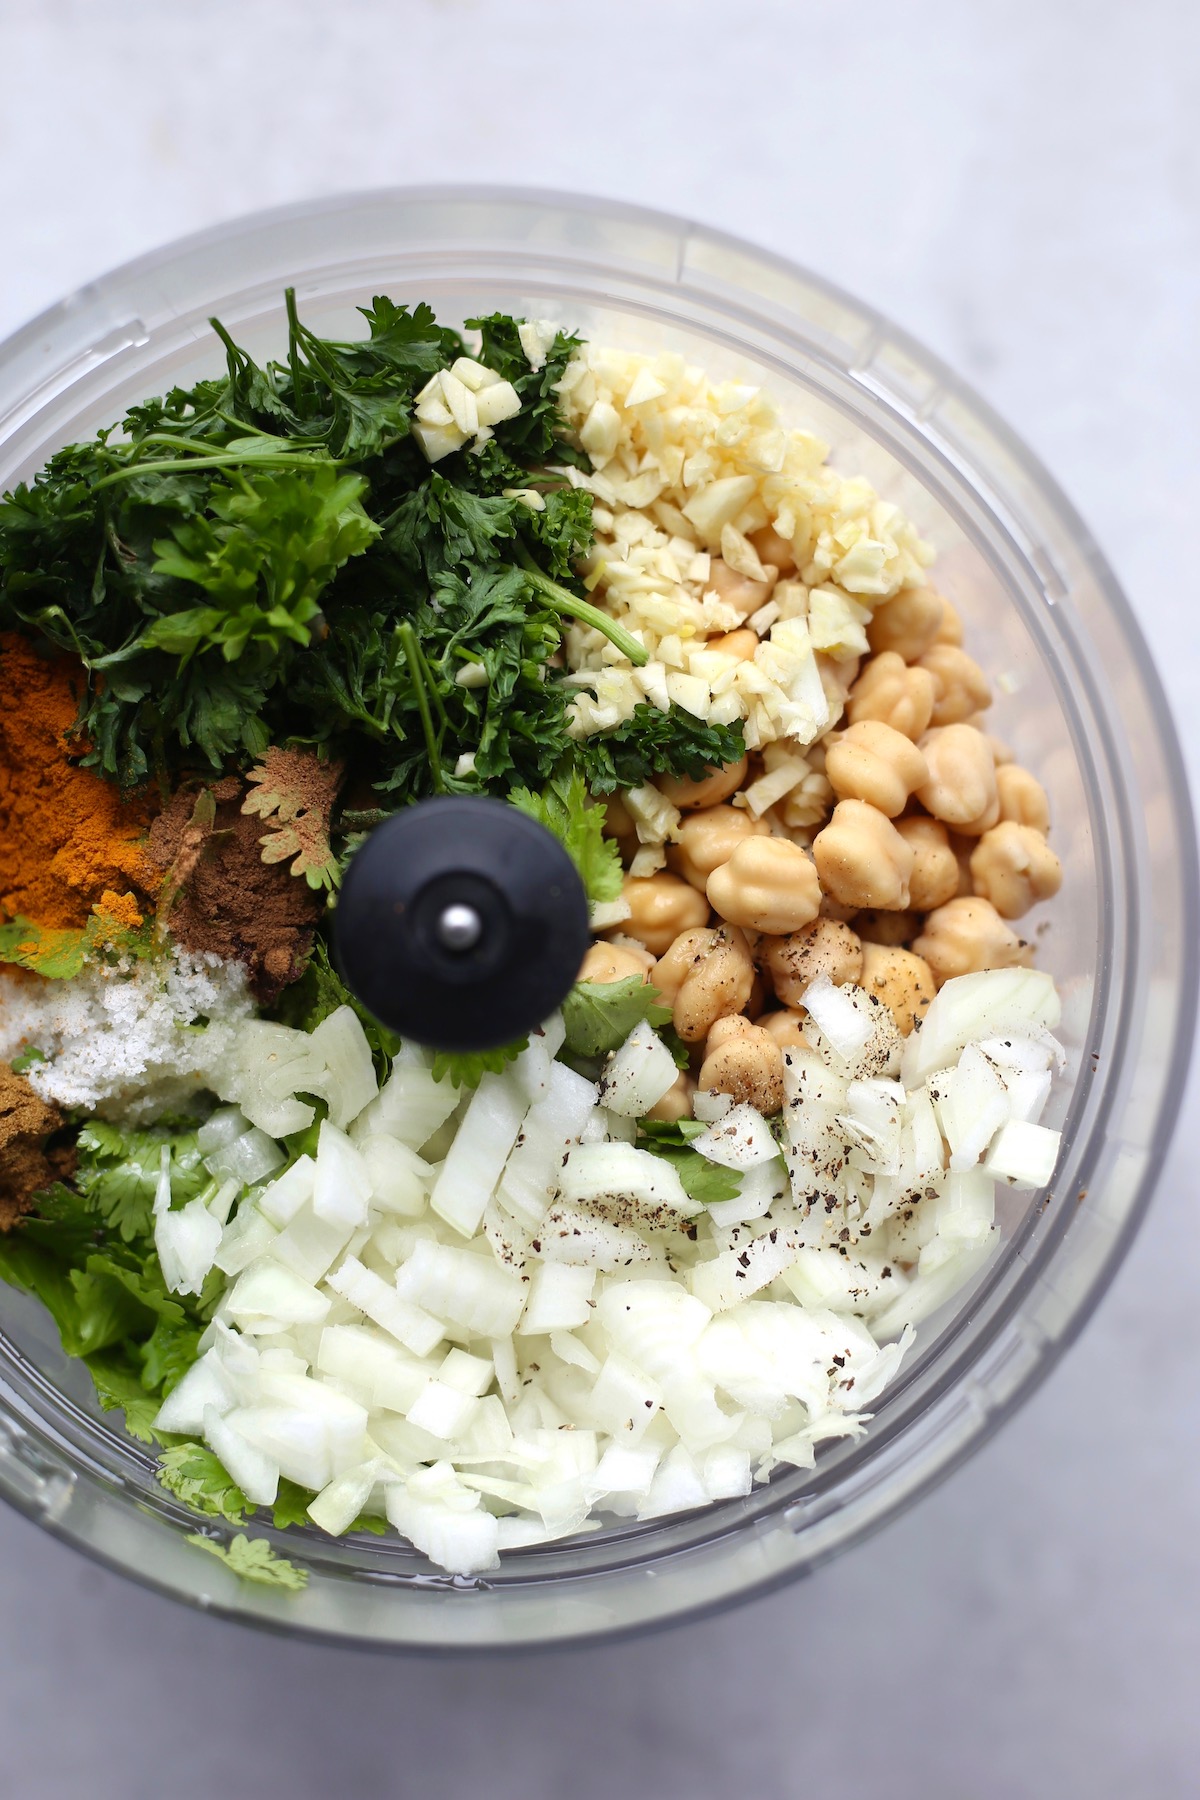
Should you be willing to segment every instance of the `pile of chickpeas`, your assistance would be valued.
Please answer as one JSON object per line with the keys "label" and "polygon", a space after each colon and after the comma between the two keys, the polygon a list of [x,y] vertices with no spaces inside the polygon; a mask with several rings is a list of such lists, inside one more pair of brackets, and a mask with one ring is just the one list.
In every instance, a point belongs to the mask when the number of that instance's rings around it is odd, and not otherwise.
{"label": "pile of chickpeas", "polygon": [[[579,979],[604,983],[639,976],[657,987],[693,1060],[650,1116],[671,1121],[690,1114],[696,1088],[728,1094],[770,1115],[783,1105],[783,1051],[804,1044],[803,991],[819,976],[860,986],[889,1008],[902,1034],[910,1033],[944,981],[969,972],[1030,964],[1033,950],[1010,924],[1059,890],[1062,866],[1047,842],[1049,811],[1043,787],[984,726],[991,690],[980,666],[962,649],[962,626],[952,606],[929,586],[905,589],[876,611],[867,632],[871,654],[826,672],[845,698],[845,727],[828,732],[820,744],[831,809],[823,823],[797,830],[729,803],[758,773],[747,757],[696,782],[663,778],[657,785],[684,816],[664,872],[624,881],[631,915],[588,952]],[[769,529],[753,537],[769,579],[751,583],[713,559],[713,586],[749,616],[794,567],[790,546]],[[608,803],[607,829],[629,861],[638,847],[633,822],[616,798]],[[716,642],[751,656],[758,638],[745,627]]]}

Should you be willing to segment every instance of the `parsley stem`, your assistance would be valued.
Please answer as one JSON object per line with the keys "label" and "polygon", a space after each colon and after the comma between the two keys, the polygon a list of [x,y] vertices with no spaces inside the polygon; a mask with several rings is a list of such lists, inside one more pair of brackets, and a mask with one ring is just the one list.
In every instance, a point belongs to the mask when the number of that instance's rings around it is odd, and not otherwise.
{"label": "parsley stem", "polygon": [[315,465],[331,465],[333,460],[324,454],[305,451],[289,453],[282,450],[274,453],[226,452],[189,459],[176,457],[128,464],[92,483],[92,491],[106,488],[126,479],[150,473],[194,472],[199,469],[252,466],[256,468],[289,468],[302,461]]}
{"label": "parsley stem", "polygon": [[432,785],[436,793],[444,793],[445,789],[439,749],[434,729],[422,659],[412,624],[407,622],[398,628],[398,636],[405,655],[413,685],[430,763]]}
{"label": "parsley stem", "polygon": [[561,614],[565,614],[601,632],[637,667],[645,666],[649,659],[649,653],[638,641],[607,614],[589,602],[579,598],[541,571],[527,547],[518,538],[517,551],[519,560],[531,584]]}

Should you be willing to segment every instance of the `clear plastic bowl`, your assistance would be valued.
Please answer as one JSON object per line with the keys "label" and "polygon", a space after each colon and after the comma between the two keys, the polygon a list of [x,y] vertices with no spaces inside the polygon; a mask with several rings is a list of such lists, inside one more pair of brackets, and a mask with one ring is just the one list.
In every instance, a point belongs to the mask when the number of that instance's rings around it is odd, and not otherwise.
{"label": "clear plastic bowl", "polygon": [[499,1575],[471,1583],[445,1577],[395,1540],[325,1538],[313,1530],[266,1533],[311,1575],[297,1595],[244,1583],[186,1540],[197,1523],[155,1483],[152,1457],[97,1411],[85,1372],[64,1359],[45,1313],[19,1293],[0,1291],[0,1492],[49,1531],[158,1590],[232,1617],[334,1641],[435,1651],[578,1641],[682,1619],[760,1593],[808,1571],[889,1518],[978,1447],[1044,1376],[1086,1319],[1124,1253],[1154,1185],[1179,1104],[1195,1017],[1197,885],[1192,813],[1163,693],[1129,609],[1085,526],[1032,456],[957,378],[880,317],[804,271],[737,241],[657,213],[559,195],[480,189],[383,191],[267,213],[183,241],[103,277],[0,345],[0,488],[34,472],[54,448],[115,419],[128,403],[218,370],[221,352],[205,321],[215,312],[253,352],[276,353],[284,343],[283,287],[294,283],[308,324],[349,336],[357,307],[377,293],[430,301],[449,321],[492,309],[558,318],[608,342],[679,349],[719,371],[766,383],[834,446],[834,459],[904,506],[939,549],[938,580],[965,614],[971,650],[999,682],[995,728],[1047,785],[1066,882],[1038,932],[1039,960],[1062,985],[1070,1066],[1054,1102],[1065,1145],[1052,1194],[1002,1198],[1003,1245],[972,1290],[921,1330],[918,1351],[880,1402],[863,1441],[824,1447],[814,1473],[784,1473],[743,1500],[509,1555]]}

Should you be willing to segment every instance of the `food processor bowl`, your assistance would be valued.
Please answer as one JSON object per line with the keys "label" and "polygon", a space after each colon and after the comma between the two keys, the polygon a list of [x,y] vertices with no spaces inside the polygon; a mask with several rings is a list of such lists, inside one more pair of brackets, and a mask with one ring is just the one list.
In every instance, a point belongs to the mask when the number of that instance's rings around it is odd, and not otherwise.
{"label": "food processor bowl", "polygon": [[323,335],[353,336],[373,295],[430,302],[448,323],[493,310],[554,319],[608,344],[679,351],[718,374],[770,385],[790,420],[819,432],[844,472],[860,472],[911,515],[939,553],[935,579],[963,614],[969,646],[998,688],[992,727],[1047,787],[1065,883],[1035,932],[1039,962],[1061,986],[1068,1065],[1046,1116],[1064,1135],[1054,1190],[1035,1196],[1000,1190],[1001,1246],[975,1282],[919,1329],[917,1344],[860,1439],[822,1446],[814,1471],[783,1470],[749,1496],[676,1517],[618,1525],[505,1556],[499,1573],[471,1581],[442,1574],[399,1540],[250,1525],[310,1576],[300,1593],[247,1582],[188,1540],[200,1523],[155,1481],[154,1456],[99,1410],[85,1369],[64,1357],[48,1314],[23,1293],[0,1289],[0,1493],[55,1535],[159,1591],[232,1618],[343,1643],[434,1652],[591,1640],[718,1609],[802,1575],[886,1521],[977,1448],[1045,1376],[1086,1320],[1123,1255],[1151,1195],[1180,1103],[1196,1008],[1197,883],[1192,811],[1164,696],[1127,603],[1082,521],[1030,453],[954,375],[884,319],[812,274],[741,242],[656,212],[558,194],[476,188],[373,191],[259,214],[180,241],[103,277],[48,311],[0,346],[0,488],[32,476],[54,449],[114,421],[128,404],[219,371],[224,351],[207,322],[214,313],[254,355],[278,354],[286,341],[283,289],[294,284],[304,320]]}

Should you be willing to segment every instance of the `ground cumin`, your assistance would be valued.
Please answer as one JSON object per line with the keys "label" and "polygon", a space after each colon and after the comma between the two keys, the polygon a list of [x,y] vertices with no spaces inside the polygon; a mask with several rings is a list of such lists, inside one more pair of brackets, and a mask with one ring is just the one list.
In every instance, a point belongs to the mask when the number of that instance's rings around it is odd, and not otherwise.
{"label": "ground cumin", "polygon": [[263,820],[240,810],[247,789],[239,777],[227,777],[207,789],[194,785],[180,789],[151,827],[148,851],[161,885],[160,918],[175,941],[192,950],[213,952],[225,959],[240,959],[246,966],[256,998],[267,1003],[301,973],[313,942],[313,929],[322,910],[322,899],[283,864],[263,862]]}
{"label": "ground cumin", "polygon": [[25,1078],[14,1073],[9,1064],[0,1061],[0,1231],[9,1230],[30,1206],[34,1195],[58,1179],[66,1179],[74,1172],[76,1160],[73,1146],[52,1141],[64,1128],[63,1114],[56,1107],[41,1101]]}
{"label": "ground cumin", "polygon": [[158,878],[145,855],[145,836],[153,808],[145,800],[122,801],[115,787],[70,760],[66,739],[76,717],[80,669],[68,659],[43,657],[19,634],[0,634],[0,924],[19,915],[51,929],[84,926],[95,903],[103,902],[103,911],[128,918],[141,910],[133,896],[152,894]]}

